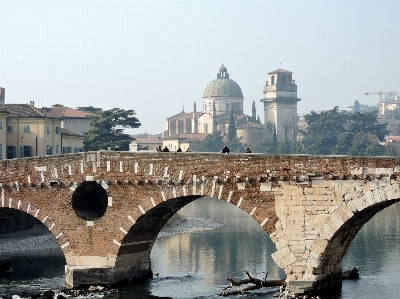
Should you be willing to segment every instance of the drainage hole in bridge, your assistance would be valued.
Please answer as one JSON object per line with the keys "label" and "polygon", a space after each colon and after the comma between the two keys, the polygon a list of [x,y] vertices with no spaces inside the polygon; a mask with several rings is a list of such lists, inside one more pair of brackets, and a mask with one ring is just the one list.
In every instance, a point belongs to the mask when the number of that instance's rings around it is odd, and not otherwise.
{"label": "drainage hole in bridge", "polygon": [[106,211],[108,202],[108,197],[106,192],[102,186],[93,181],[87,181],[81,183],[75,190],[72,196],[72,206],[74,210],[77,215],[85,220],[95,220],[103,216]]}

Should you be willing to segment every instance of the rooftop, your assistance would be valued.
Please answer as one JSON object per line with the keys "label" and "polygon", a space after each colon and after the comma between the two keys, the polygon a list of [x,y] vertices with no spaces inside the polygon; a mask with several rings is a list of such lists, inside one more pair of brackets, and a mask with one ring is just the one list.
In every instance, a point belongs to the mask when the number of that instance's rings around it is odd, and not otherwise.
{"label": "rooftop", "polygon": [[40,109],[38,109],[31,105],[27,104],[5,104],[0,108],[3,108],[5,112],[9,113],[8,114],[7,117],[32,118],[58,118],[58,117],[51,115]]}
{"label": "rooftop", "polygon": [[98,115],[89,112],[72,108],[66,107],[60,104],[56,104],[51,107],[43,107],[42,110],[56,118],[89,118]]}

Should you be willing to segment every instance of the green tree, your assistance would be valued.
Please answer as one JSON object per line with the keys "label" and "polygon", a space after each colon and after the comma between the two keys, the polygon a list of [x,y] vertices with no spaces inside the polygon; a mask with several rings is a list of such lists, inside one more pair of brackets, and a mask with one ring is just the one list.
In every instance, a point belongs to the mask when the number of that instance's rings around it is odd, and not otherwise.
{"label": "green tree", "polygon": [[380,141],[383,141],[385,137],[389,132],[387,128],[387,124],[380,124],[378,121],[378,112],[363,113],[357,112],[359,113],[349,114],[347,116],[346,122],[344,126],[346,127],[347,131],[355,133],[370,133],[376,135]]}
{"label": "green tree", "polygon": [[115,148],[117,145],[120,150],[129,150],[129,144],[132,139],[129,135],[124,133],[124,129],[131,128],[137,128],[141,126],[141,124],[135,116],[135,110],[124,110],[119,108],[115,108],[108,110],[103,110],[99,108],[87,107],[80,107],[81,110],[88,111],[96,111],[97,117],[93,117],[90,126],[91,124],[92,129],[85,133],[85,137],[84,144],[85,148],[95,150],[107,149],[109,147]]}
{"label": "green tree", "polygon": [[77,107],[78,110],[80,110],[92,113],[93,114],[98,114],[102,111],[104,110],[101,108],[96,108],[92,106],[87,106],[89,107]]}
{"label": "green tree", "polygon": [[235,137],[235,138],[229,140],[229,138],[226,143],[226,144],[230,150],[230,152],[238,153],[242,153],[245,152],[245,147],[247,146],[242,143],[241,142],[242,137],[238,138]]}
{"label": "green tree", "polygon": [[191,148],[195,151],[206,152],[220,152],[220,151],[224,145],[222,138],[222,135],[220,131],[214,131],[213,133],[209,134],[207,134],[203,141],[199,144],[194,147],[196,148]]}
{"label": "green tree", "polygon": [[307,124],[307,128],[304,134],[304,137],[302,142],[306,153],[324,155],[331,154],[331,150],[336,146],[337,142],[338,136],[346,131],[343,125],[346,116],[339,111],[338,107],[335,107],[331,110],[325,111],[318,114],[312,111],[312,112],[304,116]]}
{"label": "green tree", "polygon": [[326,155],[332,154],[343,155],[355,155],[359,156],[372,155],[383,155],[386,153],[394,153],[378,143],[378,139],[382,141],[388,132],[385,124],[379,124],[376,112],[366,113],[361,113],[357,112],[352,114],[342,113],[338,110],[338,106],[332,109],[318,114],[314,112],[305,115],[307,126],[302,143],[304,147],[304,153]]}
{"label": "green tree", "polygon": [[333,148],[332,149],[331,153],[335,155],[347,155],[349,151],[349,150],[352,146],[352,144],[355,134],[351,132],[346,132],[339,134],[337,138],[337,143],[335,147]]}
{"label": "green tree", "polygon": [[235,120],[233,110],[233,108],[232,108],[230,113],[230,117],[228,127],[228,137],[227,135],[228,141],[230,141],[236,138],[237,136]]}

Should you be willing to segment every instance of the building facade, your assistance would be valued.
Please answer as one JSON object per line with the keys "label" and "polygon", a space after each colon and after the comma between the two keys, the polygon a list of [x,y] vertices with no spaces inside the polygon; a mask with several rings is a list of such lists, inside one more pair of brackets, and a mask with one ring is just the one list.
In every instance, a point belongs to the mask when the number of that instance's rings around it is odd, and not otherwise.
{"label": "building facade", "polygon": [[26,104],[5,104],[4,92],[4,88],[0,88],[1,92],[0,97],[0,159],[8,159],[63,154],[83,151],[83,142],[84,136],[67,130],[62,129],[62,119],[52,116],[42,109],[34,107],[34,103]]}

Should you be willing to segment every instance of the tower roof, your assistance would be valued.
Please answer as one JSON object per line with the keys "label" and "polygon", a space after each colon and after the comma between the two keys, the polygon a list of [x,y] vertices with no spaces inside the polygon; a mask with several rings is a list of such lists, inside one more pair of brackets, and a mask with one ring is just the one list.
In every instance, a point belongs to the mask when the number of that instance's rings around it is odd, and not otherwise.
{"label": "tower roof", "polygon": [[274,71],[269,72],[268,74],[284,73],[293,73],[293,72],[286,70],[279,68],[281,69],[278,69]]}
{"label": "tower roof", "polygon": [[226,68],[223,64],[219,69],[219,73],[217,74],[217,78],[209,83],[205,89],[203,96],[203,98],[220,97],[237,97],[244,98],[240,87],[233,79],[229,79],[229,75]]}

